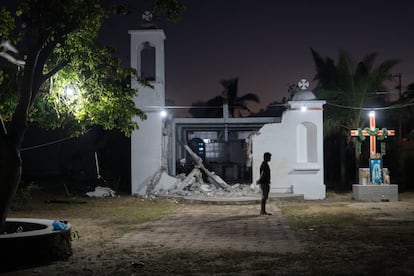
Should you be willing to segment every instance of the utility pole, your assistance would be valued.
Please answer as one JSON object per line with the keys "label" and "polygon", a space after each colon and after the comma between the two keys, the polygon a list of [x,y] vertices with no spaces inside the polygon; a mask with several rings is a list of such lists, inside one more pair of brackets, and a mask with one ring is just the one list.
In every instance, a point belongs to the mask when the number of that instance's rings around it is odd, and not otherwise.
{"label": "utility pole", "polygon": [[[397,100],[400,100],[402,96],[402,74],[400,73],[396,73],[398,74],[393,74],[392,77],[397,78],[398,84],[396,87],[398,89],[399,93],[399,99]],[[399,142],[400,150],[402,150],[402,115],[400,111],[399,116],[399,125],[398,138]]]}
{"label": "utility pole", "polygon": [[393,74],[392,76],[393,78],[397,78],[398,85],[395,87],[398,89],[399,93],[399,98],[401,98],[402,94],[402,74],[400,73],[396,73],[398,74]]}

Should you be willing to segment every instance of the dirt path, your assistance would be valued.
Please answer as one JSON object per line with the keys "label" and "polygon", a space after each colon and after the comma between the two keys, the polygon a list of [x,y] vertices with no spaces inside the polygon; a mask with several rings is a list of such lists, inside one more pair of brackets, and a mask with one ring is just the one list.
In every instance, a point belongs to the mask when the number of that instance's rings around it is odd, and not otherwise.
{"label": "dirt path", "polygon": [[116,241],[120,245],[140,248],[157,247],[173,248],[177,249],[214,250],[228,249],[248,251],[269,252],[285,253],[286,252],[297,253],[304,250],[289,227],[279,208],[274,204],[269,204],[268,212],[272,212],[272,216],[258,216],[258,205],[241,206],[229,205],[225,206],[209,205],[192,205],[184,207],[179,213],[140,225],[134,230]]}
{"label": "dirt path", "polygon": [[[414,193],[402,194],[399,202],[362,202],[352,201],[349,193],[331,196],[324,201],[306,201],[298,203],[268,203],[268,210],[273,216],[258,216],[260,205],[230,205],[184,204],[179,206],[177,211],[164,217],[141,224],[130,223],[117,217],[115,212],[122,212],[122,207],[129,205],[136,206],[136,198],[125,199],[111,203],[116,210],[113,215],[80,217],[66,216],[79,232],[80,238],[72,241],[73,255],[69,260],[7,273],[4,275],[182,275],[223,275],[229,271],[236,275],[266,275],[270,274],[285,275],[330,275],[334,274],[349,275],[413,275],[413,244],[412,240],[414,213]],[[289,204],[296,210],[294,214],[304,218],[312,227],[297,227],[294,233],[278,206],[283,206],[288,215]],[[328,219],[339,217],[355,220],[357,224],[350,223],[330,224]],[[321,222],[312,219],[322,214],[328,222]],[[358,218],[368,218],[369,224],[360,223]]]}

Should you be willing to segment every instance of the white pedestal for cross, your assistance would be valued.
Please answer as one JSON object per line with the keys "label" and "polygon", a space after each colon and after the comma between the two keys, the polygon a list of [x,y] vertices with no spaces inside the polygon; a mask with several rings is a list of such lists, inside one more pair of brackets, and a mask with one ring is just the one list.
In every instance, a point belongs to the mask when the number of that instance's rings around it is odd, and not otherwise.
{"label": "white pedestal for cross", "polygon": [[384,184],[380,185],[376,184],[360,185],[362,184],[353,184],[353,200],[368,201],[398,201],[398,185],[394,184]]}

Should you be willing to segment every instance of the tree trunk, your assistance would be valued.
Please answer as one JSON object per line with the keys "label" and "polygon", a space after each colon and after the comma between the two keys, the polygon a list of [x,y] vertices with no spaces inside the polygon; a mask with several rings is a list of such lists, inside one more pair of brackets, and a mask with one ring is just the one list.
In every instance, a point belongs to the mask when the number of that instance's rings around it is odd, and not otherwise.
{"label": "tree trunk", "polygon": [[[0,131],[0,218],[0,231],[4,230],[5,222],[8,213],[13,199],[20,182],[22,170],[21,151],[21,146],[27,127],[27,120],[30,109],[34,101],[41,83],[39,74],[43,69],[43,65],[38,63],[38,59],[40,51],[35,48],[27,56],[26,62],[22,78],[18,80],[19,84],[17,93],[19,97],[18,103],[11,120],[8,124],[8,128],[4,127]],[[37,76],[36,82],[33,78]]]}
{"label": "tree trunk", "polygon": [[5,222],[13,199],[19,184],[20,183],[22,164],[20,156],[20,147],[6,139],[9,137],[3,137],[0,142],[0,214],[1,218],[0,225],[0,233],[4,233]]}
{"label": "tree trunk", "polygon": [[341,136],[340,141],[340,179],[341,187],[345,187],[347,182],[346,171],[347,158],[346,149],[346,142]]}

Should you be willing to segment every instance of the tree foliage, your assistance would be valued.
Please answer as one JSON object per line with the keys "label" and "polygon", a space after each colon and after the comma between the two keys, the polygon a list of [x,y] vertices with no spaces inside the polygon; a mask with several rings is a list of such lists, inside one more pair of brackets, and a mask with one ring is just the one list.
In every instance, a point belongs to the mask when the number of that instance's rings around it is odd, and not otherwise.
{"label": "tree foliage", "polygon": [[[1,42],[9,41],[20,51],[7,53],[20,62],[13,64],[4,60],[0,61],[0,117],[2,124],[0,130],[0,232],[4,225],[10,203],[20,181],[22,164],[20,156],[21,146],[29,121],[46,128],[64,127],[76,135],[81,133],[90,126],[100,125],[105,129],[118,129],[128,135],[138,126],[133,119],[135,116],[145,119],[145,114],[136,108],[132,99],[137,92],[129,86],[130,78],[135,76],[135,70],[121,68],[120,63],[113,55],[114,50],[97,42],[97,36],[103,20],[115,12],[123,10],[118,7],[104,7],[100,0],[20,0],[14,16],[4,8],[0,7],[0,20]],[[175,0],[155,0],[154,11],[159,14],[165,14],[170,20],[176,20],[184,7]],[[69,86],[75,91],[68,95]]]}
{"label": "tree foliage", "polygon": [[232,117],[242,116],[241,110],[250,111],[247,104],[249,102],[254,102],[259,103],[260,101],[257,95],[252,93],[248,93],[242,96],[238,96],[238,78],[233,78],[235,79],[221,80],[220,82],[224,89],[220,95],[213,98],[207,101],[206,103],[202,102],[197,102],[193,104],[193,108],[189,112],[195,117],[223,117],[222,106],[225,103],[227,103],[229,107],[229,112]]}
{"label": "tree foliage", "polygon": [[[1,116],[8,121],[12,120],[12,115],[16,110],[19,99],[23,94],[17,92],[24,77],[34,71],[34,85],[31,90],[29,112],[29,120],[36,123],[45,128],[55,128],[65,126],[77,134],[85,130],[87,126],[95,124],[101,125],[106,129],[112,129],[117,128],[129,135],[137,125],[132,120],[133,116],[145,117],[143,112],[135,108],[132,98],[136,92],[129,85],[129,77],[135,72],[131,69],[122,69],[112,49],[97,42],[97,35],[103,20],[108,14],[97,1],[89,0],[87,1],[21,1],[17,13],[22,24],[19,32],[20,42],[22,53],[37,56],[36,64],[31,68],[30,60],[26,60],[26,68],[7,73],[8,80],[1,85],[2,97],[0,104]],[[77,89],[73,100],[63,94],[68,85]]]}
{"label": "tree foliage", "polygon": [[[385,61],[375,67],[374,63],[377,57],[377,53],[372,53],[365,56],[362,60],[357,62],[352,58],[350,54],[343,50],[339,51],[338,58],[336,62],[330,57],[322,58],[320,54],[311,49],[316,69],[316,75],[314,79],[318,81],[317,87],[314,91],[318,98],[327,100],[327,104],[324,109],[324,135],[330,138],[325,140],[326,144],[325,156],[328,175],[326,178],[335,181],[340,180],[342,184],[345,184],[348,177],[353,174],[345,173],[353,160],[348,158],[354,154],[356,172],[360,164],[360,156],[357,150],[352,154],[352,150],[353,141],[349,139],[350,135],[350,130],[365,127],[367,118],[366,113],[366,108],[372,108],[386,105],[384,94],[376,94],[378,92],[386,90],[385,82],[392,79],[391,69],[400,61],[395,59]],[[340,168],[335,167],[339,160]],[[340,179],[334,178],[340,175]]]}
{"label": "tree foliage", "polygon": [[331,57],[322,58],[315,50],[311,49],[317,73],[314,79],[318,81],[316,90],[318,97],[338,106],[327,106],[325,114],[325,134],[342,129],[347,131],[361,127],[364,121],[362,117],[363,108],[374,107],[385,104],[383,96],[378,96],[377,92],[386,90],[384,83],[392,78],[391,69],[400,61],[396,59],[384,61],[375,68],[374,63],[378,55],[377,53],[372,53],[365,56],[361,61],[357,62],[352,58],[350,54],[343,50],[339,51],[338,59],[336,63]]}

